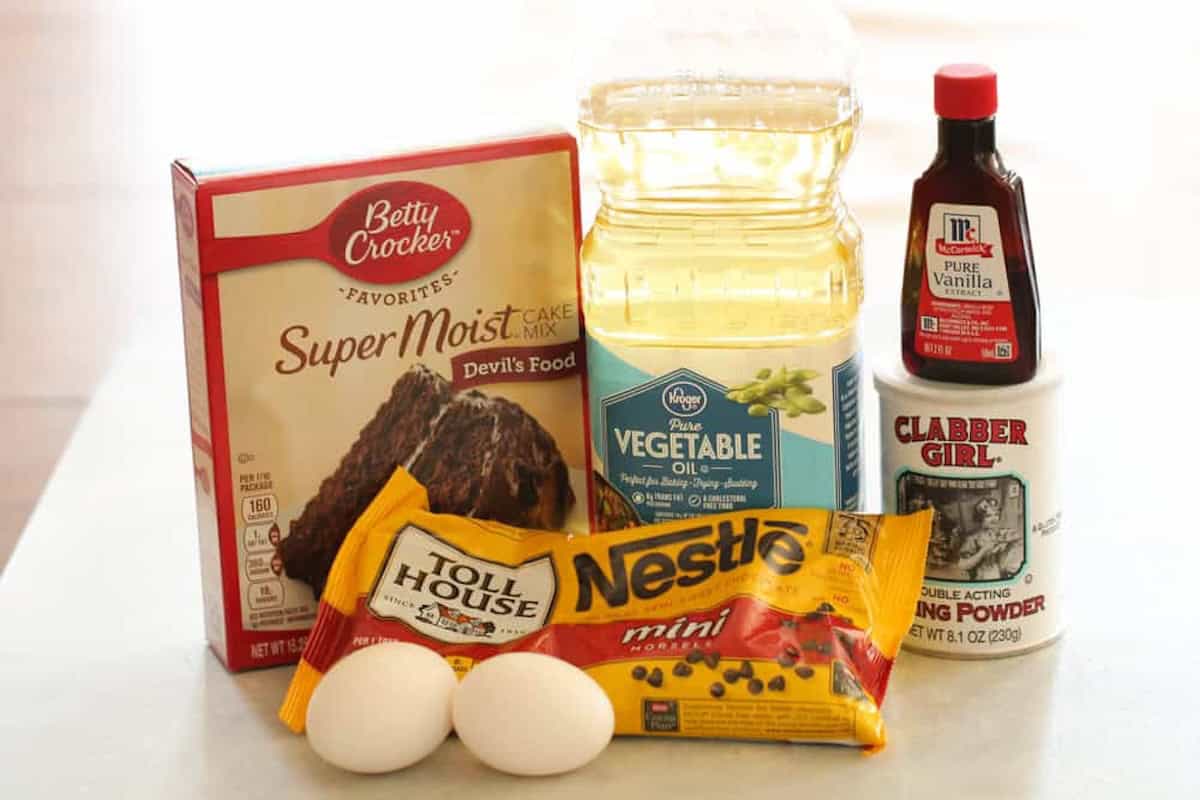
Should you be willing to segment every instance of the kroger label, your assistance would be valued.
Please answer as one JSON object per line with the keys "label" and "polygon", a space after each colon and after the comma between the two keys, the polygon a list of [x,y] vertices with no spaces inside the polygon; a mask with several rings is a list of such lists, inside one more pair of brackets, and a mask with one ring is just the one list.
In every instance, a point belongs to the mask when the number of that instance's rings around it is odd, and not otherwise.
{"label": "kroger label", "polygon": [[605,530],[738,509],[778,507],[821,507],[853,510],[859,508],[859,361],[854,337],[803,347],[722,349],[630,346],[589,336],[588,363],[596,529]]}
{"label": "kroger label", "polygon": [[678,417],[691,417],[703,412],[707,405],[707,395],[704,389],[697,384],[690,381],[682,380],[669,383],[662,393],[662,403],[668,412]]}
{"label": "kroger label", "polygon": [[767,507],[780,504],[781,496],[778,444],[778,415],[774,412],[760,417],[748,416],[744,406],[726,399],[727,387],[687,369],[680,369],[601,401],[601,423],[605,432],[604,457],[608,480],[624,495],[644,521],[672,519],[748,507]]}

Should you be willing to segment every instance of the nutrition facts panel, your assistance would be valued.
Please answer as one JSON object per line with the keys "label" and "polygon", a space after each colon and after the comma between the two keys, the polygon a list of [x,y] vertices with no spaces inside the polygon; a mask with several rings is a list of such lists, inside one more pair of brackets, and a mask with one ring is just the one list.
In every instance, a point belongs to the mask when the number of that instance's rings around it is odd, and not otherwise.
{"label": "nutrition facts panel", "polygon": [[283,560],[277,549],[289,522],[280,507],[271,471],[258,469],[238,472],[238,531],[237,552],[240,563],[239,579],[241,588],[243,625],[250,630],[304,630],[316,616],[311,606],[311,589],[286,577]]}
{"label": "nutrition facts panel", "polygon": [[[243,569],[247,622],[249,627],[259,627],[272,616],[271,611],[284,605],[283,564],[276,550],[281,534],[278,518],[278,501],[274,494],[258,493],[243,497],[241,504]],[[258,485],[269,484],[269,475],[255,475]],[[243,475],[242,484],[246,485],[248,476]]]}

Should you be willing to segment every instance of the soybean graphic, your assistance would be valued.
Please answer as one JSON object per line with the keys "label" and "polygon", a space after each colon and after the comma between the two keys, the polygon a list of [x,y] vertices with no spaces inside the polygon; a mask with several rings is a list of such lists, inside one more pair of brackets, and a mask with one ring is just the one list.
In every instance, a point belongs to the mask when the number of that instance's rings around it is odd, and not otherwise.
{"label": "soybean graphic", "polygon": [[747,414],[757,417],[769,415],[771,408],[782,410],[789,417],[797,417],[803,414],[818,414],[826,410],[826,406],[812,395],[813,389],[807,382],[819,374],[812,370],[781,367],[773,372],[769,367],[759,370],[754,381],[730,389],[726,394],[727,399],[747,406]]}

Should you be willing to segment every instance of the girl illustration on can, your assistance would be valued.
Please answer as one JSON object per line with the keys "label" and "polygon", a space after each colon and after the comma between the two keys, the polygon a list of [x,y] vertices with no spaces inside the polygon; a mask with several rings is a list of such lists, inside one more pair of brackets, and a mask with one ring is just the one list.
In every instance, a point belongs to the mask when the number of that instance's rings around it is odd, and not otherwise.
{"label": "girl illustration on can", "polygon": [[1018,572],[1023,559],[1020,551],[1021,533],[1013,529],[1001,525],[1000,503],[994,498],[984,497],[975,504],[975,512],[980,522],[980,528],[966,537],[960,547],[958,566],[967,573],[972,581],[987,581],[1011,578]]}

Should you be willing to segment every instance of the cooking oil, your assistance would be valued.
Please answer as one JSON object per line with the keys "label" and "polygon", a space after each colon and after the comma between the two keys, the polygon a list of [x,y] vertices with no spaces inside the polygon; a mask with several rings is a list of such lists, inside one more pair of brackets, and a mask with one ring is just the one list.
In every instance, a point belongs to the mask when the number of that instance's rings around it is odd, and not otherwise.
{"label": "cooking oil", "polygon": [[859,351],[856,322],[862,297],[861,232],[838,193],[837,178],[854,143],[861,109],[850,82],[682,77],[593,83],[581,96],[581,138],[602,198],[600,208],[582,249],[598,529],[746,508],[788,506],[859,507]]}

